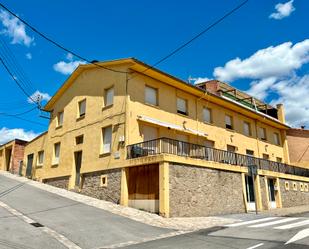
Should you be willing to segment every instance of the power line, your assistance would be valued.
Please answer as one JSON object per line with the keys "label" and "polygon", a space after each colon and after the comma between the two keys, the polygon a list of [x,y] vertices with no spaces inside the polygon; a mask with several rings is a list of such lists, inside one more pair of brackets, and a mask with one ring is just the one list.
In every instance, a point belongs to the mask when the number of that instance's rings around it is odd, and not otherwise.
{"label": "power line", "polygon": [[46,125],[38,122],[26,119],[12,114],[2,113],[0,115],[3,116],[9,117],[21,120],[27,122],[39,125],[45,127],[46,127]]}
{"label": "power line", "polygon": [[36,33],[45,39],[59,48],[71,54],[80,59],[89,63],[113,72],[122,73],[126,74],[129,72],[117,70],[109,68],[108,68],[97,63],[98,62],[91,61],[84,57],[66,48],[60,44],[50,38],[41,32],[36,28],[20,17],[13,12],[1,3],[0,2],[0,6],[27,26],[34,32]]}
{"label": "power line", "polygon": [[[192,38],[177,48],[175,49],[167,55],[160,59],[152,65],[140,73],[143,73],[155,67],[164,61],[171,57],[197,39],[204,34],[213,28],[225,19],[231,15],[245,5],[249,0],[246,0],[244,1],[238,5],[221,17],[209,25],[203,30],[197,34]],[[130,80],[134,78],[136,76],[132,76]]]}
{"label": "power line", "polygon": [[11,61],[10,62],[12,67],[14,67],[16,73],[19,74],[19,78],[22,79],[24,84],[25,88],[28,88],[31,92],[35,92],[35,90],[32,85],[33,85],[32,83],[20,65],[17,60],[13,52],[9,47],[5,41],[0,37],[0,42],[2,45],[2,51],[3,55],[7,57],[7,62]]}
{"label": "power line", "polygon": [[3,65],[4,66],[6,70],[12,78],[17,85],[26,96],[34,103],[39,104],[34,100],[32,98],[25,90],[21,85],[14,75],[12,73],[8,67],[5,63],[2,57],[0,57],[0,60]]}

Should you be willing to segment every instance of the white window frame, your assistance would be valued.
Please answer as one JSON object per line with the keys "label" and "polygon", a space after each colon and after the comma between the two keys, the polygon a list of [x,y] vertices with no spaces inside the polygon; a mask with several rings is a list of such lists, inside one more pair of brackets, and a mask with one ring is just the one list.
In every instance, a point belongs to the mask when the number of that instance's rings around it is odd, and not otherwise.
{"label": "white window frame", "polygon": [[[58,142],[54,144],[54,148],[53,159],[53,165],[55,165],[59,164],[60,156],[61,144],[62,143]],[[58,156],[57,153],[57,148],[55,147],[59,146]]]}
{"label": "white window frame", "polygon": [[[145,87],[145,103],[148,104],[156,106],[158,106],[158,89],[155,88],[147,85]],[[154,94],[154,96],[151,95]]]}
{"label": "white window frame", "polygon": [[113,86],[107,89],[105,89],[104,100],[104,107],[112,106],[114,102],[114,88]]}
{"label": "white window frame", "polygon": [[57,127],[61,127],[63,125],[64,111],[60,111],[62,112],[58,112],[57,117]]}
{"label": "white window frame", "polygon": [[[109,126],[102,128],[102,154],[104,154],[111,153],[112,147],[112,135],[113,131],[112,130],[112,126]],[[110,134],[105,133],[109,130],[110,130]]]}
{"label": "white window frame", "polygon": [[[38,152],[37,163],[38,167],[39,166],[43,165],[44,161],[44,150],[42,150]],[[42,154],[42,160],[40,163],[40,157]]]}
{"label": "white window frame", "polygon": [[[78,110],[79,114],[78,117],[84,117],[86,114],[86,99],[84,99],[78,102]],[[84,112],[80,112],[82,111],[82,105],[84,102]]]}
{"label": "white window frame", "polygon": [[[208,108],[209,107],[204,107],[203,110],[203,121],[207,123],[212,123],[212,109]],[[207,115],[206,117],[206,113],[207,111]],[[207,119],[208,117],[208,121]]]}
{"label": "white window frame", "polygon": [[[177,113],[184,115],[188,115],[188,103],[186,99],[179,97],[177,97]],[[183,105],[184,103],[184,107]]]}

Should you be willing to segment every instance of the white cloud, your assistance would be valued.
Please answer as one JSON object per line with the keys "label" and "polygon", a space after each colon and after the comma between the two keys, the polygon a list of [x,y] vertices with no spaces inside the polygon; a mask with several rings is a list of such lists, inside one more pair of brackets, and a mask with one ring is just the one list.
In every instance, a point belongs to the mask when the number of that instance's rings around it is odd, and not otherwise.
{"label": "white cloud", "polygon": [[28,36],[25,29],[25,25],[19,21],[16,17],[12,16],[7,12],[1,9],[0,14],[0,20],[3,26],[3,28],[0,33],[6,35],[12,39],[11,43],[14,44],[24,44],[24,45],[29,47],[34,40],[35,39],[29,36]]}
{"label": "white cloud", "polygon": [[259,79],[273,77],[280,77],[290,75],[292,74],[294,70],[299,69],[304,64],[309,62],[309,38],[303,41],[293,45],[292,42],[286,42],[276,46],[271,46],[267,48],[259,50],[248,58],[241,60],[240,58],[236,58],[227,62],[224,67],[218,67],[214,69],[214,77],[224,81],[231,81],[242,78]]}
{"label": "white cloud", "polygon": [[276,78],[274,77],[269,77],[271,78],[267,78],[256,81],[251,82],[250,87],[251,88],[247,91],[246,92],[250,95],[254,96],[257,98],[262,100],[266,98],[269,92],[268,91],[271,87],[276,81]]}
{"label": "white cloud", "polygon": [[66,58],[67,60],[72,61],[73,59],[73,55],[71,53],[67,53]]}
{"label": "white cloud", "polygon": [[293,1],[295,0],[292,0],[285,3],[279,3],[275,5],[276,12],[272,13],[269,17],[270,18],[278,20],[282,19],[286,17],[290,16],[290,15],[294,10],[295,12],[295,7],[293,5]]}
{"label": "white cloud", "polygon": [[197,84],[205,82],[210,80],[212,80],[206,77],[200,77],[192,78],[190,75],[189,80],[190,84],[192,82],[194,85]]}
{"label": "white cloud", "polygon": [[85,64],[85,62],[83,61],[78,60],[74,61],[73,59],[73,55],[70,53],[69,52],[66,56],[66,59],[70,61],[69,62],[61,61],[53,65],[53,69],[56,71],[66,75],[70,74],[81,64]]}
{"label": "white cloud", "polygon": [[36,100],[35,101],[39,99],[42,101],[49,101],[51,97],[48,93],[43,93],[37,90],[38,91],[35,91],[31,96],[30,95],[31,99],[29,98],[26,100],[30,103],[34,103],[33,102],[32,100]]}
{"label": "white cloud", "polygon": [[27,59],[31,60],[32,58],[32,54],[31,53],[27,53],[26,56]]}
{"label": "white cloud", "polygon": [[28,141],[34,138],[39,135],[32,131],[25,131],[24,129],[18,128],[11,129],[4,127],[0,129],[0,144],[3,144],[14,139],[19,139]]}
{"label": "white cloud", "polygon": [[300,77],[296,76],[291,78],[292,79],[284,80],[278,82],[272,86],[272,90],[277,93],[279,97],[271,101],[271,104],[276,105],[274,104],[282,103],[284,104],[287,122],[292,126],[296,127],[300,127],[302,125],[306,125],[306,127],[309,127],[309,100],[308,96],[309,90],[309,74]]}

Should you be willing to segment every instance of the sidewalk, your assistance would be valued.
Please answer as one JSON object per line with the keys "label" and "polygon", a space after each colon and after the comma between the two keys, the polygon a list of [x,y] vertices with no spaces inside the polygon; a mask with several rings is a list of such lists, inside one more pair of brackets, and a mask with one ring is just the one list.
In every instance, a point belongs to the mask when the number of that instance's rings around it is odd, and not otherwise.
{"label": "sidewalk", "polygon": [[225,217],[192,217],[188,218],[184,217],[178,218],[164,218],[158,215],[135,209],[134,208],[126,207],[109,202],[97,199],[83,195],[63,189],[54,187],[46,184],[30,180],[26,178],[11,174],[5,171],[0,171],[0,175],[2,175],[11,179],[21,182],[27,182],[28,185],[44,190],[72,200],[79,202],[101,209],[108,211],[115,214],[123,216],[142,223],[158,227],[167,228],[182,231],[192,231],[209,228],[215,226],[220,226],[231,223],[239,221],[239,218]]}

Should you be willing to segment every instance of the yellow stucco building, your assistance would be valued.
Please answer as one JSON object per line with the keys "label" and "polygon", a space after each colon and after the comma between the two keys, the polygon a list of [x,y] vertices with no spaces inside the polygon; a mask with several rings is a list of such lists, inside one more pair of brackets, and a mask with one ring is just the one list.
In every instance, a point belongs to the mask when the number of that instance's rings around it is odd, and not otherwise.
{"label": "yellow stucco building", "polygon": [[[308,186],[309,180],[309,170],[290,166],[289,155],[286,138],[286,131],[289,127],[285,123],[283,106],[272,107],[236,89],[225,83],[214,80],[196,85],[192,85],[132,58],[79,66],[44,107],[45,111],[50,112],[50,121],[48,131],[27,144],[24,159],[24,174],[37,180],[60,187],[77,190],[84,194],[137,208],[159,213],[164,216],[196,216],[244,212],[255,208],[255,199],[259,210],[287,206],[309,204]],[[252,178],[247,172],[250,165],[257,165],[257,171]]]}

